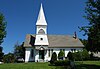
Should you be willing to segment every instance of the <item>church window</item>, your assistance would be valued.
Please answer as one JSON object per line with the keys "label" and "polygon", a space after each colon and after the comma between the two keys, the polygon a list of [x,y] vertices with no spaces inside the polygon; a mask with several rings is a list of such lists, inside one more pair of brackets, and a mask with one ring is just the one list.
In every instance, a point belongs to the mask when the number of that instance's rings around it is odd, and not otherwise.
{"label": "church window", "polygon": [[71,49],[72,52],[74,52],[74,49]]}
{"label": "church window", "polygon": [[50,49],[48,49],[48,57],[50,57]]}
{"label": "church window", "polygon": [[62,51],[62,49],[59,50]]}
{"label": "church window", "polygon": [[65,57],[65,49],[63,49],[64,55]]}
{"label": "church window", "polygon": [[33,59],[33,57],[34,52],[32,48],[31,50],[31,56]]}
{"label": "church window", "polygon": [[74,49],[74,53],[76,50],[77,49]]}
{"label": "church window", "polygon": [[61,50],[65,53],[65,49]]}
{"label": "church window", "polygon": [[62,50],[65,52],[65,49]]}
{"label": "church window", "polygon": [[51,56],[53,53],[53,49],[51,49]]}
{"label": "church window", "polygon": [[45,31],[42,29],[40,29],[38,33],[39,34],[45,34]]}
{"label": "church window", "polygon": [[73,51],[73,49],[70,50]]}

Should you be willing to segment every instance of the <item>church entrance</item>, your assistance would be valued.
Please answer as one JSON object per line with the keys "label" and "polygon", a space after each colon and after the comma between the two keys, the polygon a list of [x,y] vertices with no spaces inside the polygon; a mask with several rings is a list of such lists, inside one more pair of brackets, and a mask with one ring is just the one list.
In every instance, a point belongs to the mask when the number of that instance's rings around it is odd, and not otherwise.
{"label": "church entrance", "polygon": [[39,59],[45,60],[44,59],[44,50],[39,50]]}

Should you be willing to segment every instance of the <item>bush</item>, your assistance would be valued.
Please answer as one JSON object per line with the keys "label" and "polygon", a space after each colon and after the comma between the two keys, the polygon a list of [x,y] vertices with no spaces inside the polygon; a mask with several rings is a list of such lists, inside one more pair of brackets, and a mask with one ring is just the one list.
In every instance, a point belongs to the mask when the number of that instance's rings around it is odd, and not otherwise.
{"label": "bush", "polygon": [[3,61],[5,63],[14,63],[15,61],[15,59],[14,54],[10,53],[9,53],[5,55],[4,54]]}
{"label": "bush", "polygon": [[74,60],[73,53],[72,52],[68,52],[67,56],[69,60],[73,61]]}
{"label": "bush", "polygon": [[87,60],[91,57],[90,56],[87,50],[85,49],[83,49],[82,54],[82,58],[83,60]]}
{"label": "bush", "polygon": [[90,56],[87,50],[85,49],[83,49],[83,51],[74,52],[74,53],[69,52],[67,56],[69,60],[73,61],[73,60],[77,61],[88,60],[90,59]]}
{"label": "bush", "polygon": [[56,66],[66,66],[70,65],[70,62],[67,60],[57,60],[59,61],[55,61],[54,64]]}
{"label": "bush", "polygon": [[53,53],[50,61],[50,64],[54,64],[55,61],[57,61],[57,55],[54,51]]}
{"label": "bush", "polygon": [[73,53],[74,60],[77,61],[81,61],[82,59],[82,55],[80,51]]}
{"label": "bush", "polygon": [[62,51],[60,51],[58,55],[58,59],[59,59],[63,60],[64,56],[64,52]]}

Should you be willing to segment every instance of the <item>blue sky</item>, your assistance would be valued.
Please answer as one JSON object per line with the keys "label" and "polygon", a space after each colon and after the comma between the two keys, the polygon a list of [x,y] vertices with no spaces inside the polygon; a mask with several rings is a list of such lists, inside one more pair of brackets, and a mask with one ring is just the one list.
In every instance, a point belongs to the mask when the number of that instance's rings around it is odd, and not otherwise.
{"label": "blue sky", "polygon": [[0,0],[0,12],[4,13],[5,19],[7,22],[7,26],[6,31],[7,29],[7,35],[2,44],[4,53],[13,52],[14,46],[16,44],[17,40],[20,44],[25,41],[25,38],[26,34],[35,34],[36,32],[36,26],[35,26],[37,19],[40,7],[41,2],[43,5],[44,10],[47,23],[48,23],[48,34],[52,34],[69,35],[73,35],[75,31],[77,32],[77,36],[83,39],[88,37],[82,35],[83,33],[84,32],[79,32],[78,26],[82,26],[87,25],[88,22],[87,21],[84,17],[83,19],[83,15],[85,15],[84,10],[85,6],[85,2],[88,0]]}

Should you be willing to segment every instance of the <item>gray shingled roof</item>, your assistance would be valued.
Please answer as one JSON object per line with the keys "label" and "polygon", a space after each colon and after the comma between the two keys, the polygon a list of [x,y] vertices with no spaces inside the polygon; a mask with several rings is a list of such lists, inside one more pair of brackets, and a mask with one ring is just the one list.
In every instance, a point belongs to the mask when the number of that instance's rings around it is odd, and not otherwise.
{"label": "gray shingled roof", "polygon": [[25,39],[24,46],[25,47],[33,47],[35,42],[35,35],[33,35],[27,34]]}
{"label": "gray shingled roof", "polygon": [[[49,46],[48,47],[52,48],[56,47],[55,48],[59,47],[57,48],[68,47],[78,47],[76,48],[84,47],[84,46],[78,38],[74,39],[76,38],[73,38],[73,36],[63,35],[48,35]],[[31,35],[29,33],[26,37],[25,44],[24,42],[24,47],[34,47],[35,37],[35,35]]]}
{"label": "gray shingled roof", "polygon": [[84,47],[80,40],[77,38],[76,39],[71,36],[65,35],[48,35],[49,45],[49,47]]}

